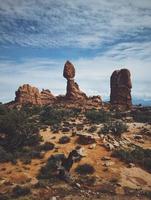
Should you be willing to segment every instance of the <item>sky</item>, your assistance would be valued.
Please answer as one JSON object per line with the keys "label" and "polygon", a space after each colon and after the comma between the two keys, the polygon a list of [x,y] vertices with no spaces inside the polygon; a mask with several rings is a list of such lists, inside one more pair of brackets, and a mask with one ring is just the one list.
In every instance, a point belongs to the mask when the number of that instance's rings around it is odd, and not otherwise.
{"label": "sky", "polygon": [[66,60],[70,60],[74,65],[76,69],[76,75],[75,79],[78,83],[81,89],[89,95],[101,95],[103,100],[109,99],[110,91],[110,77],[113,71],[117,69],[126,68],[130,70],[133,85],[132,92],[133,99],[138,99],[151,102],[151,0],[114,0],[110,1],[104,0],[14,0],[0,0],[0,102],[7,102],[13,100],[15,96],[15,92],[21,84],[28,83],[39,88],[50,89],[54,95],[65,94],[66,90],[66,79],[63,78],[63,68]]}

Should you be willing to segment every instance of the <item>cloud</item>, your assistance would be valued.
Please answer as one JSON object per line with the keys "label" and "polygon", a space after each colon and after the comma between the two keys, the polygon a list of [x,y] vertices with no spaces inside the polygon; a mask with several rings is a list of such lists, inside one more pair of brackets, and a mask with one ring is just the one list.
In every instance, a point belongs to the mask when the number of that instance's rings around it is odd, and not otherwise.
{"label": "cloud", "polygon": [[17,44],[23,46],[46,47],[69,47],[92,48],[99,48],[101,45],[110,43],[119,42],[118,40],[122,38],[128,41],[133,39],[142,40],[150,40],[151,26],[151,4],[150,0],[143,0],[143,4],[141,0],[126,0],[128,1],[120,0],[113,1],[99,0],[84,0],[86,1],[78,0],[55,0],[20,0],[0,0],[0,25],[1,29],[0,34],[0,44],[6,45],[7,44]]}
{"label": "cloud", "polygon": [[[65,94],[66,81],[62,76],[63,65],[67,56],[75,64],[77,73],[76,79],[82,89],[90,95],[98,94],[103,96],[103,98],[108,98],[110,93],[109,80],[111,73],[116,69],[124,67],[130,69],[132,75],[133,85],[132,95],[146,99],[151,99],[150,78],[151,70],[150,66],[151,44],[151,1],[149,0],[118,0],[111,1],[101,0],[49,0],[0,0],[0,43],[1,51],[0,60],[0,92],[1,94],[0,101],[7,101],[14,98],[14,92],[21,84],[28,83],[40,88],[49,88],[55,94]],[[49,49],[53,50],[57,49],[60,54],[54,55],[53,53],[49,59]],[[45,49],[43,56],[46,52],[45,58],[40,58],[38,49]],[[30,48],[31,55],[29,60],[25,55],[27,49],[23,47]],[[20,48],[24,49],[21,53],[22,57],[18,59],[16,55]],[[69,55],[64,54],[64,49],[68,49]],[[16,54],[10,50],[12,45]],[[36,53],[34,55],[34,49],[36,49]],[[91,59],[89,53],[92,52]],[[72,50],[75,50],[75,56]],[[81,51],[83,56],[80,56]]]}
{"label": "cloud", "polygon": [[[132,93],[133,97],[145,99],[151,99],[151,90],[149,86],[151,83],[150,78],[151,70],[150,65],[150,61],[147,57],[149,56],[150,52],[150,45],[147,43],[143,43],[142,46],[137,43],[122,43],[110,49],[102,55],[103,54],[99,54],[92,58],[81,58],[71,59],[76,68],[76,75],[75,79],[79,84],[81,89],[89,95],[101,95],[105,99],[109,99],[110,91],[110,76],[114,70],[123,68],[128,68],[131,72],[131,74],[133,85]],[[0,66],[0,90],[2,95],[0,101],[6,101],[14,99],[14,92],[21,84],[28,83],[35,86],[39,88],[39,89],[46,88],[50,89],[55,95],[60,94],[65,94],[66,86],[66,81],[63,77],[63,68],[65,60],[61,59],[37,58],[30,59],[24,59],[18,63],[18,61],[6,60],[1,61]],[[4,99],[3,96],[8,97]]]}

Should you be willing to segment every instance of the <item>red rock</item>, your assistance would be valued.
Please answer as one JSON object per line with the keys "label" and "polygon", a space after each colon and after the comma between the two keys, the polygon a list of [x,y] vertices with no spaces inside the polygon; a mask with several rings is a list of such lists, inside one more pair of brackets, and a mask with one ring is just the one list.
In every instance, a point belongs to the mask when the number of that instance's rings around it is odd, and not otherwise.
{"label": "red rock", "polygon": [[51,103],[55,98],[49,90],[42,90],[41,94],[38,89],[38,88],[30,86],[29,84],[24,84],[24,85],[19,87],[19,88],[16,92],[15,103],[22,105],[26,104],[30,103],[28,104],[39,105],[45,105]]}
{"label": "red rock", "polygon": [[51,90],[46,89],[48,90],[45,90],[43,89],[40,94],[41,102],[42,105],[50,104],[54,102],[55,98],[54,95],[49,91]]}
{"label": "red rock", "polygon": [[131,77],[130,73],[128,69],[120,69],[122,70],[117,70],[112,73],[110,81],[111,92],[110,97],[110,103],[114,106],[123,108],[128,109],[130,108],[132,104],[131,93],[132,84],[131,83]]}
{"label": "red rock", "polygon": [[41,101],[39,92],[38,88],[30,86],[29,84],[24,84],[24,85],[19,87],[19,88],[16,92],[15,102],[17,102],[19,104],[25,104],[29,103],[34,104],[41,104]]}
{"label": "red rock", "polygon": [[75,69],[73,65],[73,64],[68,61],[65,63],[63,75],[67,80],[67,88],[66,99],[72,100],[81,99],[86,99],[87,97],[85,93],[81,91],[78,85],[74,80],[75,73]]}
{"label": "red rock", "polygon": [[68,80],[69,79],[73,79],[75,76],[75,69],[73,64],[69,61],[67,61],[64,66],[63,76]]}

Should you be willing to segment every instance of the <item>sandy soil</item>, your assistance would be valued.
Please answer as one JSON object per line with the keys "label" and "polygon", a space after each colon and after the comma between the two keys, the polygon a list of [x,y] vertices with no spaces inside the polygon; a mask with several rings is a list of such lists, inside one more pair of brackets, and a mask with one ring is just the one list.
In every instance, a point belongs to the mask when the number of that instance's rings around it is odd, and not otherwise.
{"label": "sandy soil", "polygon": [[[117,194],[124,194],[124,190],[121,188],[128,187],[134,189],[138,189],[151,191],[151,174],[138,167],[134,167],[130,168],[122,162],[115,158],[111,157],[111,153],[111,152],[104,148],[102,144],[103,144],[101,139],[96,139],[96,147],[93,149],[89,149],[90,145],[83,145],[86,156],[78,163],[75,163],[72,168],[71,173],[73,176],[78,177],[74,170],[76,166],[83,163],[88,163],[94,166],[96,172],[93,174],[97,179],[95,186],[96,187],[106,182],[111,182],[116,181],[116,190]],[[7,163],[0,163],[0,193],[5,193],[10,190],[11,186],[15,184],[20,184],[24,185],[28,183],[29,184],[34,185],[37,181],[36,177],[38,173],[40,168],[45,164],[49,156],[55,153],[63,153],[68,155],[70,151],[74,149],[77,145],[76,141],[78,136],[72,137],[70,143],[66,144],[58,144],[59,138],[65,135],[71,136],[71,132],[65,134],[60,132],[55,134],[50,131],[50,127],[45,131],[41,131],[40,133],[43,138],[43,142],[50,141],[54,143],[58,150],[54,150],[46,152],[44,158],[39,160],[34,158],[31,163],[26,165],[19,161],[15,164]],[[134,143],[138,143],[143,146],[151,148],[151,143],[146,140],[144,144],[140,144],[140,143],[133,140],[133,134],[139,131],[145,125],[138,123],[129,123],[129,131],[123,135]],[[104,166],[104,162],[100,159],[105,156],[110,157],[111,166],[107,167]],[[72,197],[69,194],[67,199],[73,199],[79,200],[78,196]],[[107,198],[110,199],[114,199],[113,195]]]}

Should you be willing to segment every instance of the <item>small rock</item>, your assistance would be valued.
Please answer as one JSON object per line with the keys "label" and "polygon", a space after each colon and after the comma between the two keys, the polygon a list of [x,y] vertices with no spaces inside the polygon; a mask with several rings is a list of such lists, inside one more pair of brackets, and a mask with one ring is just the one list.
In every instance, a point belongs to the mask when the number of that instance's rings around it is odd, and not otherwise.
{"label": "small rock", "polygon": [[81,188],[81,185],[78,183],[76,183],[76,186],[79,188]]}
{"label": "small rock", "polygon": [[115,147],[119,147],[121,145],[116,141],[115,140],[113,144]]}
{"label": "small rock", "polygon": [[78,154],[82,156],[82,157],[86,157],[87,155],[85,152],[85,150],[83,146],[82,148],[81,148],[77,150]]}
{"label": "small rock", "polygon": [[138,139],[138,140],[143,138],[142,135],[134,135],[134,139]]}
{"label": "small rock", "polygon": [[103,166],[108,167],[114,165],[114,162],[112,161],[107,161],[103,163]]}
{"label": "small rock", "polygon": [[101,158],[102,161],[106,161],[111,160],[111,158],[107,156],[105,156]]}
{"label": "small rock", "polygon": [[58,199],[54,196],[50,199],[52,200],[56,200]]}
{"label": "small rock", "polygon": [[104,137],[104,134],[100,134],[100,136],[103,140]]}
{"label": "small rock", "polygon": [[131,168],[136,166],[135,165],[134,163],[129,163],[129,167]]}
{"label": "small rock", "polygon": [[97,144],[93,144],[89,146],[89,149],[95,149],[96,145]]}
{"label": "small rock", "polygon": [[107,143],[106,142],[105,147],[109,149],[110,151],[114,149],[114,147],[111,143]]}

